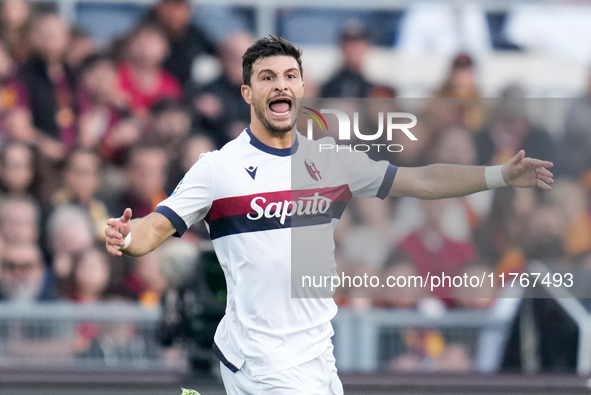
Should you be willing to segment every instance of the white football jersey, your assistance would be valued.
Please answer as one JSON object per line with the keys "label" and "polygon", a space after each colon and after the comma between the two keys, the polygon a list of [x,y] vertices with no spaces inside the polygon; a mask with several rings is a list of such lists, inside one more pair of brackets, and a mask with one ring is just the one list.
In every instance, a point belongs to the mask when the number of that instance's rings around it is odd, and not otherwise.
{"label": "white football jersey", "polygon": [[299,269],[306,266],[316,267],[319,261],[324,268],[335,269],[333,231],[348,201],[353,196],[386,198],[398,168],[385,161],[375,162],[363,153],[319,149],[319,143],[337,145],[331,137],[312,142],[298,132],[293,147],[286,149],[276,149],[264,145],[247,129],[218,151],[203,154],[200,159],[186,174],[170,197],[159,204],[156,210],[171,221],[179,236],[196,221],[205,220],[217,255],[225,274],[227,286],[227,303],[225,315],[218,326],[214,339],[214,350],[222,362],[233,371],[240,369],[246,360],[253,374],[267,374],[304,363],[321,355],[327,348],[333,333],[331,322],[338,308],[331,297],[313,298],[292,297],[292,265]]}

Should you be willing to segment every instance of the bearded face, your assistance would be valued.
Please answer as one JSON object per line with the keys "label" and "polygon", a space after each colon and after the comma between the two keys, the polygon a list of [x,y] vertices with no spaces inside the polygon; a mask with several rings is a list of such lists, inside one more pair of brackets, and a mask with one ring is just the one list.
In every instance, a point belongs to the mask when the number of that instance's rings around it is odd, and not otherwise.
{"label": "bearded face", "polygon": [[245,99],[252,105],[256,119],[264,129],[273,134],[283,134],[293,130],[297,118],[296,99],[303,97],[304,87],[297,61],[293,57],[279,55],[260,59],[253,66],[253,73],[251,77],[251,85],[246,87],[247,93]]}

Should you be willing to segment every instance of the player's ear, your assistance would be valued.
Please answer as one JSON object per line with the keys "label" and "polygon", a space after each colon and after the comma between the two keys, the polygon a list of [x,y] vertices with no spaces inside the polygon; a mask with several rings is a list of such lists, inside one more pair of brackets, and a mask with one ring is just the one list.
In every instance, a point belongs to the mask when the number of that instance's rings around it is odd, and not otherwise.
{"label": "player's ear", "polygon": [[242,85],[241,88],[241,93],[243,98],[246,102],[247,104],[251,105],[252,103],[252,90],[250,86],[246,85]]}

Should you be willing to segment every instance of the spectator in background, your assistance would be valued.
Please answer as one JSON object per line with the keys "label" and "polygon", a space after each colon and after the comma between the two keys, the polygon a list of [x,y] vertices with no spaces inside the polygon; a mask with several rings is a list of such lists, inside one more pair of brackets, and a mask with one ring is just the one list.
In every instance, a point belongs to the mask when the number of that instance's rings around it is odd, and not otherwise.
{"label": "spectator in background", "polygon": [[[470,309],[484,309],[489,308],[496,299],[498,288],[487,279],[478,287],[474,287],[464,284],[459,287],[454,287],[452,292],[454,307]],[[476,262],[462,269],[462,272],[466,274],[468,279],[475,276],[480,278],[484,272],[486,276],[494,273],[494,266],[489,264],[489,262]]]}
{"label": "spectator in background", "polygon": [[35,200],[29,197],[13,197],[4,198],[0,203],[0,239],[10,244],[19,245],[37,244],[39,241],[39,233],[40,211],[39,206]]}
{"label": "spectator in background", "polygon": [[[91,304],[108,301],[112,294],[111,289],[113,275],[111,268],[111,259],[97,245],[74,255],[72,259],[72,270],[66,279],[62,279],[57,285],[57,293],[61,298],[80,304]],[[101,348],[101,343],[105,344],[110,342],[104,340],[105,327],[96,322],[89,321],[76,323],[74,347],[77,359],[87,357],[96,358],[104,352]]]}
{"label": "spectator in background", "polygon": [[160,262],[159,271],[164,278],[170,291],[178,290],[189,285],[194,282],[198,271],[197,269],[203,261],[200,257],[201,252],[195,240],[174,238],[166,241],[159,253],[158,257]]}
{"label": "spectator in background", "polygon": [[377,298],[373,300],[373,305],[377,307],[394,308],[415,308],[422,298],[427,296],[424,288],[414,286],[414,284],[396,284],[392,282],[392,278],[396,279],[402,276],[406,278],[410,278],[410,276],[419,276],[419,273],[412,261],[406,254],[396,250],[392,250],[386,260],[382,268],[380,282],[384,284],[394,284],[394,287],[385,287],[384,290],[377,293]]}
{"label": "spectator in background", "polygon": [[476,83],[476,78],[474,70],[474,64],[472,59],[467,53],[458,53],[455,57],[452,62],[451,68],[447,77],[442,85],[438,90],[435,97],[454,98],[476,98],[480,97]]}
{"label": "spectator in background", "polygon": [[389,246],[392,241],[391,217],[393,212],[393,202],[390,200],[381,200],[379,201],[367,198],[357,198],[353,204],[354,216],[357,221],[350,229],[342,244],[341,249],[344,257],[350,265],[360,266],[361,265],[368,268],[376,268],[380,270],[388,254]]}
{"label": "spectator in background", "polygon": [[[396,99],[397,93],[393,87],[385,85],[374,85],[368,93],[367,99],[360,103],[359,110],[358,126],[360,131],[367,134],[374,133],[379,130],[383,130],[387,123],[385,116],[388,112],[395,112],[399,110],[399,105]],[[378,139],[372,142],[378,144],[405,144],[410,140],[402,133],[383,133]],[[381,149],[370,153],[370,157],[374,160],[391,160],[401,152],[392,153],[385,149]],[[387,134],[391,134],[392,139],[388,141]]]}
{"label": "spectator in background", "polygon": [[0,181],[0,189],[4,194],[18,196],[34,195],[33,190],[36,186],[34,182],[36,174],[36,158],[33,150],[26,144],[19,142],[15,142],[7,145],[2,152],[2,165],[0,171],[1,176]]}
{"label": "spectator in background", "polygon": [[155,104],[151,111],[151,116],[150,127],[151,137],[157,145],[161,147],[166,151],[170,159],[174,158],[180,160],[178,153],[182,151],[191,131],[191,116],[188,110],[183,107],[180,103],[170,99],[163,99]]}
{"label": "spectator in background", "polygon": [[[473,133],[463,127],[455,126],[443,130],[433,137],[428,134],[419,134],[419,140],[404,144],[404,150],[395,157],[399,160],[405,159],[418,149],[416,160],[421,160],[425,163],[444,163],[464,165],[476,165],[477,156]],[[459,242],[469,242],[472,238],[474,229],[481,223],[489,212],[492,193],[484,191],[480,193],[452,199],[445,199],[440,202],[439,228],[446,238]],[[396,239],[401,238],[420,228],[426,219],[424,207],[419,200],[404,197],[399,199],[392,226],[396,231]],[[426,126],[419,121],[417,128],[413,128],[413,132],[420,132]],[[422,149],[426,144],[425,139],[431,146]],[[419,166],[421,162],[410,163]],[[419,147],[414,144],[420,142]]]}
{"label": "spectator in background", "polygon": [[215,145],[211,138],[205,135],[197,134],[190,137],[186,142],[183,152],[182,163],[181,163],[183,174],[185,174],[199,159],[201,154],[215,150]]}
{"label": "spectator in background", "polygon": [[165,151],[167,156],[170,160],[168,171],[167,183],[164,188],[166,192],[172,191],[185,173],[182,167],[182,162],[183,158],[182,154],[185,149],[191,130],[191,116],[188,110],[179,103],[169,99],[160,100],[152,109],[151,114],[151,122],[150,139]]}
{"label": "spectator in background", "polygon": [[46,234],[52,259],[52,268],[53,274],[57,280],[61,282],[69,276],[72,268],[72,258],[77,254],[92,247],[96,240],[95,231],[93,226],[85,211],[81,208],[77,206],[65,204],[55,208],[48,218]]}
{"label": "spectator in background", "polygon": [[39,248],[36,244],[29,243],[25,244],[14,244],[8,243],[5,245],[0,274],[0,300],[4,300],[14,302],[25,302],[46,301],[54,299],[53,279],[51,275],[44,265],[41,252]]}
{"label": "spectator in background", "polygon": [[473,59],[467,53],[460,53],[455,56],[452,62],[450,70],[442,85],[436,92],[434,96],[437,98],[452,98],[458,100],[437,100],[430,103],[431,107],[437,104],[438,110],[438,114],[434,117],[444,121],[442,127],[455,126],[464,126],[473,131],[480,130],[484,121],[485,113],[481,103],[477,100],[480,96],[475,72]]}
{"label": "spectator in background", "polygon": [[524,149],[530,157],[553,161],[554,157],[553,143],[547,131],[530,123],[526,112],[524,94],[521,88],[512,85],[504,90],[496,108],[492,113],[484,129],[476,135],[476,140],[480,164],[497,164],[504,163],[518,153],[520,149]]}
{"label": "spectator in background", "polygon": [[365,29],[358,23],[354,21],[349,23],[347,27],[340,35],[339,44],[343,59],[343,67],[331,78],[322,86],[320,96],[326,98],[363,98],[368,96],[373,85],[364,77],[362,70],[367,54],[371,47]]}
{"label": "spectator in background", "polygon": [[162,68],[163,63],[169,51],[168,41],[163,31],[153,24],[140,24],[132,33],[128,39],[123,61],[120,65],[118,71],[119,84],[122,90],[126,93],[128,102],[133,113],[142,119],[146,118],[151,107],[159,100],[165,98],[180,99],[182,95],[182,89],[177,79],[171,74]]}
{"label": "spectator in background", "polygon": [[160,269],[160,251],[154,251],[143,256],[136,258],[134,267],[131,273],[126,277],[125,282],[126,287],[131,296],[138,301],[145,307],[155,307],[159,305],[162,296],[167,287],[167,282]]}
{"label": "spectator in background", "polygon": [[132,116],[127,105],[129,103],[119,85],[116,65],[110,57],[100,54],[96,54],[87,58],[83,63],[80,73],[81,88],[80,97],[80,104],[81,114],[79,124],[80,137],[79,145],[85,148],[99,150],[106,161],[120,163],[129,147],[138,141],[140,134],[140,129],[138,123]]}
{"label": "spectator in background", "polygon": [[566,219],[566,229],[561,236],[563,248],[567,259],[572,262],[576,262],[591,251],[591,214],[589,211],[589,197],[583,185],[577,183],[573,180],[562,177],[556,181],[550,194],[545,197],[560,209],[562,218]]}
{"label": "spectator in background", "polygon": [[64,183],[61,189],[54,195],[53,200],[54,205],[69,204],[78,205],[86,211],[88,216],[94,225],[95,235],[99,240],[104,240],[104,230],[107,226],[107,220],[110,218],[104,203],[96,197],[101,180],[101,159],[97,153],[83,149],[77,149],[71,152],[66,162],[63,174],[63,179]]}
{"label": "spectator in background", "polygon": [[420,372],[446,372],[465,373],[474,369],[473,362],[470,356],[468,345],[461,342],[454,342],[447,339],[442,332],[434,329],[406,329],[402,335],[403,346],[400,348],[406,351],[390,361],[389,369],[399,373]]}
{"label": "spectator in background", "polygon": [[46,206],[49,202],[49,198],[55,189],[59,179],[52,166],[48,166],[46,158],[38,154],[38,150],[29,145],[18,141],[10,142],[4,146],[0,156],[0,190],[3,194],[20,196],[27,195],[34,197],[42,206]]}
{"label": "spectator in background", "polygon": [[528,217],[526,225],[526,230],[522,238],[522,246],[527,260],[537,259],[542,260],[547,264],[563,264],[565,260],[566,254],[563,241],[569,227],[568,218],[564,215],[561,205],[546,199],[540,199],[537,205],[535,214]]}
{"label": "spectator in background", "polygon": [[35,19],[32,24],[30,39],[32,53],[31,58],[23,67],[22,74],[23,81],[27,87],[30,98],[34,126],[63,149],[54,159],[61,159],[66,151],[74,147],[77,142],[76,119],[77,114],[75,88],[76,84],[75,76],[64,61],[70,39],[69,26],[56,14],[45,14]]}
{"label": "spectator in background", "polygon": [[427,165],[426,154],[433,139],[433,132],[422,114],[417,114],[417,125],[413,127],[412,131],[416,136],[420,136],[415,141],[411,141],[406,138],[406,136],[396,136],[400,141],[404,148],[401,152],[393,153],[388,158],[391,163],[401,166],[413,167]]}
{"label": "spectator in background", "polygon": [[59,182],[58,177],[53,172],[51,167],[46,166],[46,159],[39,155],[37,150],[28,145],[21,142],[15,141],[5,145],[0,157],[0,190],[3,194],[20,196],[27,195],[34,197],[44,207],[48,202],[48,198],[55,189],[53,184]]}
{"label": "spectator in background", "polygon": [[29,54],[29,45],[27,36],[31,21],[31,12],[30,5],[28,0],[4,0],[0,5],[0,37],[7,46],[8,51],[17,63],[21,64],[26,61]]}
{"label": "spectator in background", "polygon": [[160,0],[150,12],[147,17],[147,21],[158,25],[165,33],[168,40],[170,51],[164,63],[164,68],[178,79],[183,86],[191,80],[193,63],[195,59],[201,55],[206,54],[213,55],[215,51],[214,45],[206,34],[198,27],[191,23],[192,9],[190,2],[187,0]]}
{"label": "spectator in background", "polygon": [[536,197],[532,190],[506,188],[495,191],[489,214],[486,218],[474,232],[474,239],[482,258],[495,263],[495,273],[502,273],[518,272],[523,269],[526,257],[522,247],[524,236],[528,229],[527,225],[537,206]]}
{"label": "spectator in background", "polygon": [[56,158],[60,157],[63,150],[60,144],[55,142],[49,137],[35,129],[32,118],[29,93],[27,88],[17,70],[17,65],[11,55],[7,46],[0,40],[0,138],[3,140],[17,140],[37,147],[41,153],[50,158]]}
{"label": "spectator in background", "polygon": [[144,145],[135,147],[130,152],[126,168],[126,175],[127,185],[120,197],[110,204],[113,208],[110,212],[117,212],[128,207],[131,208],[134,215],[146,215],[152,212],[160,201],[167,197],[164,190],[166,183],[168,163],[168,158],[164,149],[157,146]]}
{"label": "spectator in background", "polygon": [[565,118],[564,139],[564,153],[560,156],[565,158],[565,169],[570,174],[577,177],[583,175],[583,182],[587,189],[591,189],[591,157],[589,154],[591,147],[591,69],[587,78],[587,84],[584,97],[572,100]]}
{"label": "spectator in background", "polygon": [[211,136],[219,147],[235,137],[249,124],[250,116],[250,108],[241,96],[241,87],[243,83],[242,66],[242,56],[255,39],[245,31],[237,31],[227,36],[220,45],[218,56],[223,72],[217,79],[201,88],[193,89],[191,101],[198,115],[199,128],[210,132]]}
{"label": "spectator in background", "polygon": [[[441,227],[441,218],[445,204],[445,200],[422,200],[421,204],[425,213],[426,220],[420,228],[407,236],[395,247],[406,254],[412,261],[420,275],[426,277],[428,273],[440,277],[443,271],[447,275],[453,276],[466,266],[475,262],[478,257],[478,252],[471,241],[455,241],[446,236]],[[452,288],[445,286],[434,290],[434,295],[448,302],[452,295]]]}
{"label": "spectator in background", "polygon": [[62,292],[66,298],[79,303],[88,304],[106,300],[110,291],[111,279],[111,264],[109,256],[105,254],[102,248],[92,247],[75,255],[72,260],[72,269],[63,287]]}
{"label": "spectator in background", "polygon": [[[471,240],[473,231],[488,213],[493,192],[482,191],[481,193],[446,200],[444,212],[442,214],[442,228],[448,237],[457,240]],[[477,152],[473,133],[465,127],[455,126],[442,131],[436,135],[433,144],[432,158],[431,163],[445,163],[463,165],[477,165]]]}
{"label": "spectator in background", "polygon": [[[344,268],[343,272],[350,277],[367,275],[371,277],[380,275],[384,261],[387,256],[392,234],[389,219],[392,213],[392,200],[372,201],[368,198],[359,198],[354,203],[354,215],[356,222],[351,223],[349,229],[340,246],[341,257],[343,258]],[[376,289],[351,287],[348,291],[350,297],[354,298],[351,302],[353,307],[358,310],[369,308]]]}
{"label": "spectator in background", "polygon": [[15,111],[20,111],[29,112],[29,97],[24,85],[17,75],[17,67],[9,52],[8,47],[0,40],[0,135],[6,138],[8,134],[14,134],[14,137],[18,137],[19,130],[11,129],[9,126],[11,114]]}
{"label": "spectator in background", "polygon": [[65,57],[67,66],[77,74],[84,61],[95,52],[94,43],[88,33],[81,26],[76,26],[71,30],[70,41]]}
{"label": "spectator in background", "polygon": [[442,131],[434,137],[432,155],[432,163],[446,163],[464,165],[475,165],[478,161],[474,137],[470,130],[463,127],[455,126]]}

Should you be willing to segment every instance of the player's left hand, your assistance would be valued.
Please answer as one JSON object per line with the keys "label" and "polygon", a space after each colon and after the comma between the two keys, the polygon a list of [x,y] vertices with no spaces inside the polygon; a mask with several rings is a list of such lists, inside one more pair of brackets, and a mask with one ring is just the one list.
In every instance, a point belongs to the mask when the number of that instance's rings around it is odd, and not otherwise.
{"label": "player's left hand", "polygon": [[550,185],[554,183],[553,174],[547,169],[553,166],[552,162],[525,157],[525,151],[521,150],[518,154],[506,163],[502,169],[503,178],[508,185],[517,187],[526,188],[536,186],[544,190],[551,190]]}

